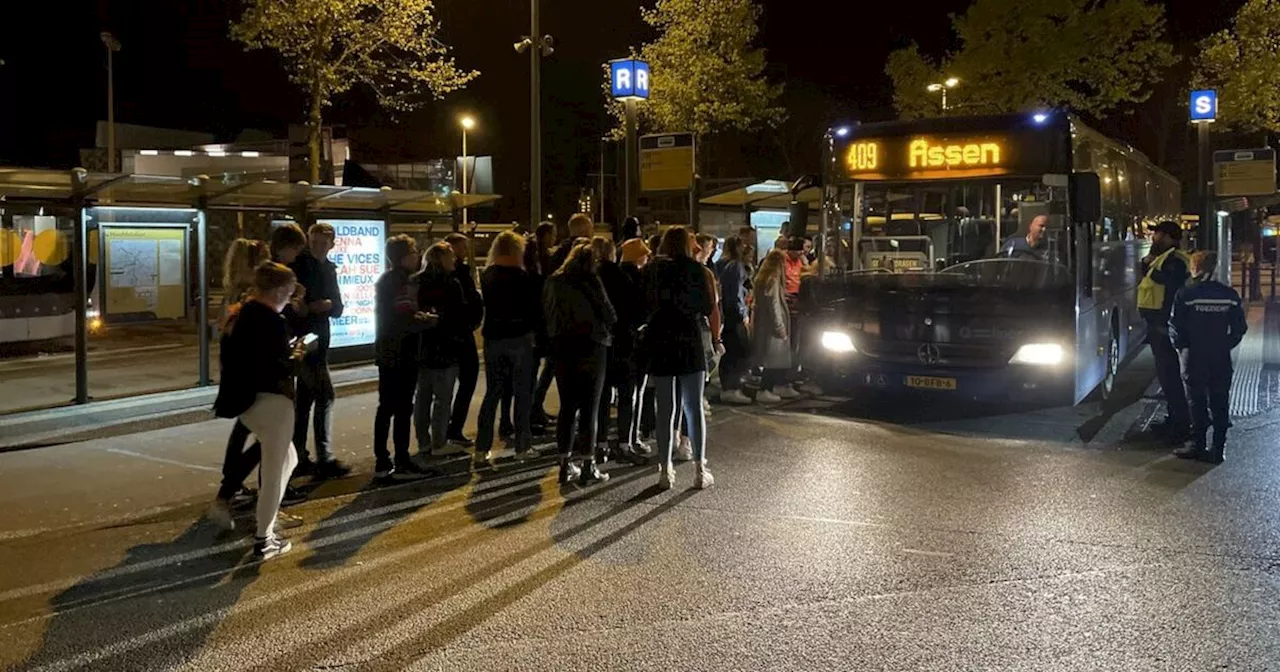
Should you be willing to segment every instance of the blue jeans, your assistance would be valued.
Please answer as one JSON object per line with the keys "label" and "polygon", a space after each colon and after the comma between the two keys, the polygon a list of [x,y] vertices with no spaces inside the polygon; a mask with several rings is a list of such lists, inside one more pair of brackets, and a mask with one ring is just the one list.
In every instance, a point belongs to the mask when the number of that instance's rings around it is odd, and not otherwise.
{"label": "blue jeans", "polygon": [[307,460],[307,442],[308,426],[311,419],[311,406],[315,406],[314,425],[316,462],[322,464],[333,460],[331,441],[335,392],[327,362],[322,358],[313,355],[304,358],[297,380],[294,409],[293,444],[298,454],[299,461]]}
{"label": "blue jeans", "polygon": [[650,376],[651,383],[656,391],[657,415],[656,431],[659,450],[660,465],[671,465],[672,455],[677,437],[676,429],[677,419],[676,398],[679,397],[686,423],[686,433],[692,443],[694,462],[701,463],[705,458],[705,444],[706,426],[702,406],[706,373],[700,371],[676,376]]}
{"label": "blue jeans", "polygon": [[532,370],[534,360],[532,335],[505,339],[486,340],[484,354],[486,385],[485,394],[479,411],[477,437],[477,453],[489,452],[493,444],[495,416],[501,399],[514,396],[515,450],[523,453],[532,447],[532,436],[530,423],[534,380]]}
{"label": "blue jeans", "polygon": [[414,405],[414,422],[419,450],[425,452],[432,452],[442,449],[446,443],[454,389],[460,367],[455,365],[444,369],[420,368],[417,383],[417,394]]}

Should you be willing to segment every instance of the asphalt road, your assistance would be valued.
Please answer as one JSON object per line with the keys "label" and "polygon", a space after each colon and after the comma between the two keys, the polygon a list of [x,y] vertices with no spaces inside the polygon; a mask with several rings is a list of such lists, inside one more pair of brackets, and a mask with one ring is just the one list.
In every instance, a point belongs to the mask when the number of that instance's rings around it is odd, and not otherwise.
{"label": "asphalt road", "polygon": [[[708,447],[717,485],[709,491],[691,491],[692,468],[681,467],[676,490],[659,494],[652,470],[617,466],[607,485],[559,489],[549,460],[472,473],[458,460],[450,477],[373,489],[360,476],[292,510],[308,523],[289,532],[295,552],[263,565],[250,562],[248,540],[199,521],[204,493],[136,519],[46,528],[0,541],[0,667],[39,670],[1158,670],[1280,670],[1280,496],[1276,414],[1238,422],[1227,464],[1217,467],[1181,462],[1131,434],[1149,402],[1120,409],[963,409],[942,397],[867,405],[818,400],[769,409],[715,409]],[[88,477],[59,491],[69,513],[92,499],[100,509],[112,500]],[[225,424],[165,429],[161,443],[225,433]],[[156,452],[133,468],[174,480],[181,467],[156,463]],[[1090,443],[1080,440],[1080,426],[1102,417]],[[344,402],[348,414],[369,409],[367,396]],[[342,430],[359,438],[369,432],[364,422]],[[26,515],[6,507],[0,491],[0,518]],[[154,437],[138,436],[136,451],[147,451]]]}

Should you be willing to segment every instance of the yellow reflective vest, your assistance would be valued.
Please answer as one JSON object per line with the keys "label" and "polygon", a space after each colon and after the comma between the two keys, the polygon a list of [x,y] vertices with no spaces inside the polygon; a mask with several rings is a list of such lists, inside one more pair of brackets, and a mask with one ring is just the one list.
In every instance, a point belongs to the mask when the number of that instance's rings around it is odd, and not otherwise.
{"label": "yellow reflective vest", "polygon": [[1182,287],[1168,288],[1153,278],[1153,274],[1161,269],[1166,260],[1172,255],[1178,256],[1189,269],[1190,257],[1180,249],[1175,247],[1164,252],[1153,260],[1138,287],[1137,303],[1140,310],[1148,310],[1161,311],[1165,304],[1166,291],[1175,292]]}

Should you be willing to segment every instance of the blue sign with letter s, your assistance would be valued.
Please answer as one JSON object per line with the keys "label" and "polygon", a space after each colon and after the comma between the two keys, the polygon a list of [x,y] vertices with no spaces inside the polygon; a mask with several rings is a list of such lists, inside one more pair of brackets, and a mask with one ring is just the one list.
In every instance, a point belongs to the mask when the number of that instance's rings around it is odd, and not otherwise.
{"label": "blue sign with letter s", "polygon": [[1194,122],[1211,122],[1215,120],[1218,104],[1216,90],[1199,90],[1191,92],[1189,101],[1190,111],[1190,120]]}

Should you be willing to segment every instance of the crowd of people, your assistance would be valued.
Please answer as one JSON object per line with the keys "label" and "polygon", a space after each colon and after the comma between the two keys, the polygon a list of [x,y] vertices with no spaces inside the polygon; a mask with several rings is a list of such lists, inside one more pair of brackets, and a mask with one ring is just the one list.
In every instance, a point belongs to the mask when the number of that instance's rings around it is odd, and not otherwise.
{"label": "crowd of people", "polygon": [[[706,455],[706,383],[717,368],[724,403],[776,402],[796,396],[796,300],[802,276],[811,271],[808,239],[780,240],[755,269],[754,231],[748,227],[728,239],[714,264],[719,240],[676,225],[645,241],[635,218],[628,218],[616,239],[596,235],[591,217],[580,214],[569,219],[567,236],[557,242],[555,226],[543,222],[528,236],[513,228],[496,235],[481,273],[472,268],[469,237],[455,233],[421,251],[412,237],[398,234],[385,242],[386,269],[375,284],[378,397],[373,436],[376,479],[410,479],[432,475],[435,459],[451,448],[472,449],[477,470],[500,458],[494,435],[505,436],[512,458],[534,456],[534,436],[554,431],[560,483],[587,486],[607,480],[606,461],[656,465],[660,489],[675,487],[677,462],[693,462],[695,489],[714,484]],[[226,301],[221,322],[221,378],[215,413],[236,420],[225,453],[222,484],[208,515],[219,524],[233,529],[232,500],[251,495],[243,481],[258,467],[255,554],[264,560],[289,551],[290,544],[277,535],[282,504],[306,498],[289,484],[292,478],[330,479],[347,475],[352,470],[334,457],[331,444],[334,391],[328,370],[329,322],[344,311],[334,265],[327,257],[334,244],[334,228],[319,222],[305,234],[295,223],[276,227],[267,242],[237,239],[227,253],[223,277]],[[474,442],[462,434],[481,368],[475,333],[480,330],[486,383]],[[554,420],[543,408],[553,381],[560,401]],[[744,392],[744,380],[755,373],[764,385],[753,399]],[[306,448],[309,428],[314,437],[314,460]]]}

